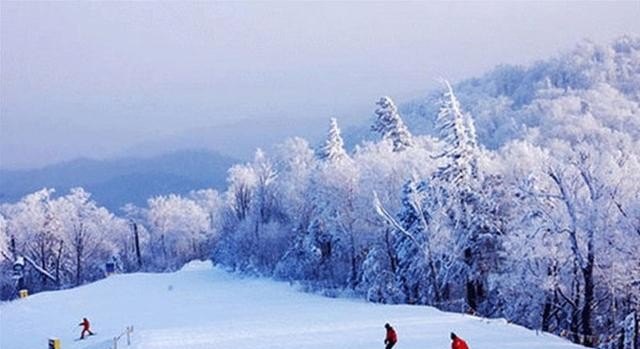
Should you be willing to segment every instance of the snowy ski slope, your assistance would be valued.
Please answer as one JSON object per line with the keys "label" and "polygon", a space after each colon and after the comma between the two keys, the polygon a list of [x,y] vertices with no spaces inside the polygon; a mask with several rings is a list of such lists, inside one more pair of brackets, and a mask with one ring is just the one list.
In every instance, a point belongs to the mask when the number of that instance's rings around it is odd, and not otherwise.
{"label": "snowy ski slope", "polygon": [[[298,292],[287,284],[264,279],[242,278],[212,267],[208,262],[192,262],[179,272],[168,274],[137,274],[119,275],[75,289],[37,294],[25,299],[0,304],[0,349],[46,349],[48,337],[55,336],[61,339],[63,349],[109,349],[114,336],[123,331],[127,325],[134,325],[132,349],[260,349],[264,348],[293,349],[383,349],[384,325],[387,321],[396,327],[399,338],[396,349],[450,349],[449,333],[453,331],[466,339],[472,349],[542,349],[581,348],[562,339],[506,323],[502,320],[487,320],[465,315],[442,312],[429,307],[419,306],[370,304],[356,299],[334,299]],[[88,317],[98,335],[82,341],[73,341],[81,333],[78,324],[83,316]],[[121,342],[119,348],[128,348]]]}

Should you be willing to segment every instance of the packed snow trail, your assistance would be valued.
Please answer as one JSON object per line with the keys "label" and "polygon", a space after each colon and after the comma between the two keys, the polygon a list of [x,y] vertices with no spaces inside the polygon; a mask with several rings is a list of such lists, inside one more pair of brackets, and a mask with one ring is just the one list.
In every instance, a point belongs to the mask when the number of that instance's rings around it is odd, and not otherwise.
{"label": "packed snow trail", "polygon": [[[176,273],[164,274],[141,273],[113,276],[101,281],[74,289],[36,294],[26,299],[0,304],[0,349],[30,349],[47,348],[48,337],[60,337],[63,349],[109,349],[113,337],[123,331],[127,325],[134,325],[132,349],[268,349],[382,349],[385,334],[384,323],[389,322],[397,329],[399,340],[396,349],[450,349],[449,333],[453,331],[466,340],[472,349],[541,349],[582,348],[558,337],[545,334],[538,335],[533,331],[498,320],[487,320],[465,315],[442,312],[430,307],[420,306],[371,304],[358,299],[335,299],[299,292],[285,283],[265,279],[243,278],[227,273],[204,262],[195,262]],[[81,329],[78,325],[83,317],[87,317],[98,335],[77,342]],[[118,348],[127,348],[122,340]]]}

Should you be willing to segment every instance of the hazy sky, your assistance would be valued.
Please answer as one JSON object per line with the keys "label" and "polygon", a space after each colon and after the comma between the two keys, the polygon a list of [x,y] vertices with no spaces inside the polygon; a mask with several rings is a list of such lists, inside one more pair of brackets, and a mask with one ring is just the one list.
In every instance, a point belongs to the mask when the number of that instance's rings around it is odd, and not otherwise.
{"label": "hazy sky", "polygon": [[348,119],[369,117],[375,98],[387,94],[401,101],[423,94],[439,76],[454,80],[476,75],[499,63],[526,64],[570,48],[586,37],[602,44],[621,34],[640,34],[640,2],[581,2],[361,3],[304,3],[54,2],[1,2],[0,35],[0,166],[6,168],[34,167],[79,156],[102,157],[117,155],[138,143],[197,128],[208,127],[244,119],[286,117],[302,124],[310,118],[336,116]]}

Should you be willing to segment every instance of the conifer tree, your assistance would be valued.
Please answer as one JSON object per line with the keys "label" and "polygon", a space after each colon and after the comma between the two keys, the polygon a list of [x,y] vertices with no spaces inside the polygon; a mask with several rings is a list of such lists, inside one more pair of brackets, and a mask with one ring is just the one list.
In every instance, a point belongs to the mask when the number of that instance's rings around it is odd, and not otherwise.
{"label": "conifer tree", "polygon": [[440,156],[445,158],[446,162],[444,166],[440,167],[435,176],[443,181],[454,184],[461,188],[469,189],[473,181],[478,179],[477,159],[478,153],[478,148],[475,129],[473,122],[470,116],[464,114],[450,84],[446,80],[445,82],[447,89],[443,97],[437,119],[436,125],[443,147]]}
{"label": "conifer tree", "polygon": [[344,142],[341,136],[341,132],[338,126],[336,118],[331,118],[329,130],[327,138],[323,146],[320,147],[317,152],[317,155],[319,159],[331,162],[347,158],[348,156],[344,148]]}
{"label": "conifer tree", "polygon": [[411,146],[413,142],[411,134],[405,125],[399,114],[396,106],[390,98],[385,96],[380,98],[376,103],[378,107],[375,111],[376,119],[372,126],[372,130],[379,133],[383,139],[392,141],[393,146],[393,151],[396,152],[402,151]]}

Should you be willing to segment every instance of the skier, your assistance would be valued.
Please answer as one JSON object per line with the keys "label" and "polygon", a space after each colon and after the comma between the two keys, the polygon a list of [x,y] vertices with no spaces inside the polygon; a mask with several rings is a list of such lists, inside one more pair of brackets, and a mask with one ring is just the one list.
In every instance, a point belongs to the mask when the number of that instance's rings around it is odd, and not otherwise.
{"label": "skier", "polygon": [[450,336],[452,341],[452,343],[451,348],[454,349],[469,349],[469,348],[465,341],[457,336],[456,334],[452,332]]}
{"label": "skier", "polygon": [[391,349],[397,342],[397,335],[395,331],[392,326],[388,323],[385,324],[386,332],[386,337],[384,343],[386,345],[385,349]]}
{"label": "skier", "polygon": [[94,335],[94,334],[90,329],[90,323],[88,319],[87,318],[83,318],[82,322],[78,325],[81,326],[83,326],[83,330],[82,330],[80,339],[84,339],[85,333],[87,332],[89,336]]}

